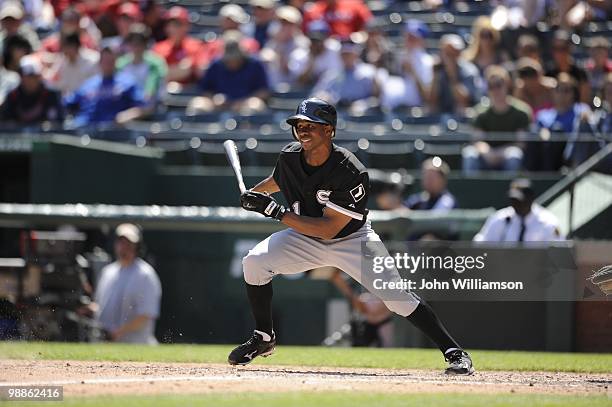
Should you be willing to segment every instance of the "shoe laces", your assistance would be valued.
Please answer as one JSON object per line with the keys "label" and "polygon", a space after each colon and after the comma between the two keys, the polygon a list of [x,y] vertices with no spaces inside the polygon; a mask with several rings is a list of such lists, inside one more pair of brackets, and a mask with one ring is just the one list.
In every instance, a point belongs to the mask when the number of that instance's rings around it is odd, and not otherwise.
{"label": "shoe laces", "polygon": [[247,341],[244,345],[255,345],[259,340],[259,336],[256,334],[258,333],[253,333],[253,334]]}
{"label": "shoe laces", "polygon": [[464,351],[458,350],[452,352],[447,356],[445,356],[446,361],[452,364],[457,364],[466,363],[468,362],[464,359],[467,355]]}

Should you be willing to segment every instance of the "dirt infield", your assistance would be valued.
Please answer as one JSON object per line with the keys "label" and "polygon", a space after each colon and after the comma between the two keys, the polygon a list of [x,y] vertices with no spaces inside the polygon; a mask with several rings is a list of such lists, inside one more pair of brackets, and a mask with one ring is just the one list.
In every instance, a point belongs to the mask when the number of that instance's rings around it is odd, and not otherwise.
{"label": "dirt infield", "polygon": [[122,394],[171,394],[256,391],[261,392],[328,391],[338,390],[401,393],[436,393],[447,392],[470,393],[538,393],[568,395],[607,395],[612,397],[612,374],[557,373],[551,372],[507,372],[497,371],[479,372],[469,377],[447,377],[439,371],[339,368],[318,368],[294,366],[272,366],[255,364],[239,368],[216,364],[119,362],[24,360],[0,360],[0,385],[47,384],[63,385],[65,396],[113,395]]}

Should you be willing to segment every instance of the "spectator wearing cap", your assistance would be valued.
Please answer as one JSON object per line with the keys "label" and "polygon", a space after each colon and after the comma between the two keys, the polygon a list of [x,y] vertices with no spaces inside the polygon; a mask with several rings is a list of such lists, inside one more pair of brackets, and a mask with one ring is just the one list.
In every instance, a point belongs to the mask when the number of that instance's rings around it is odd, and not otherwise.
{"label": "spectator wearing cap", "polygon": [[434,64],[434,75],[429,98],[429,107],[432,112],[462,116],[465,114],[465,109],[479,101],[483,91],[482,79],[476,66],[472,63],[462,58],[461,53],[466,45],[463,40],[458,34],[445,34],[440,40],[440,60]]}
{"label": "spectator wearing cap", "polygon": [[130,2],[125,2],[119,6],[115,20],[115,24],[117,32],[117,35],[103,40],[104,45],[113,48],[118,56],[123,55],[129,51],[127,40],[132,25],[138,23],[142,20],[142,14],[139,7],[135,4]]}
{"label": "spectator wearing cap", "polygon": [[478,171],[487,170],[499,170],[515,172],[520,170],[523,158],[523,152],[520,145],[513,141],[506,141],[484,140],[485,136],[492,133],[504,133],[508,136],[516,137],[517,140],[528,131],[532,117],[531,109],[528,105],[509,95],[511,80],[509,73],[502,67],[497,65],[491,65],[485,71],[488,93],[488,102],[479,104],[476,108],[477,114],[473,123],[476,130],[474,137],[476,141],[462,150],[463,162],[463,171],[468,174]]}
{"label": "spectator wearing cap", "polygon": [[[587,105],[579,102],[579,90],[577,81],[567,73],[561,73],[556,79],[557,83],[554,92],[552,108],[540,110],[536,116],[536,128],[540,141],[528,141],[525,152],[525,168],[530,171],[559,171],[561,167],[569,163],[571,155],[573,154],[574,140],[578,135],[580,130],[580,124],[584,116],[589,114],[590,110]],[[550,140],[553,134],[568,141]]]}
{"label": "spectator wearing cap", "polygon": [[80,36],[78,32],[74,32],[64,35],[61,39],[61,52],[45,75],[48,83],[54,88],[60,91],[65,96],[75,91],[88,79],[98,73],[99,63],[99,52],[82,47],[80,40]]}
{"label": "spectator wearing cap", "polygon": [[7,95],[13,90],[19,86],[20,80],[19,74],[13,71],[11,71],[5,68],[3,62],[3,51],[0,45],[0,106],[2,106]]}
{"label": "spectator wearing cap", "polygon": [[279,89],[287,85],[291,87],[296,87],[297,83],[297,76],[295,67],[291,67],[291,55],[298,50],[302,52],[307,52],[309,45],[309,40],[302,34],[301,29],[302,16],[298,10],[291,6],[281,6],[276,11],[276,16],[279,23],[279,27],[260,54],[260,58],[266,65],[269,81],[272,86]]}
{"label": "spectator wearing cap", "polygon": [[467,49],[462,53],[462,57],[466,60],[473,63],[479,70],[482,76],[488,66],[495,65],[500,65],[509,60],[509,56],[505,52],[501,46],[501,37],[499,31],[493,27],[490,17],[486,16],[480,16],[475,21],[472,27],[472,41]]}
{"label": "spectator wearing cap", "polygon": [[538,61],[527,57],[519,59],[516,65],[517,79],[515,83],[514,96],[518,99],[528,104],[532,108],[534,118],[540,110],[547,109],[553,107],[553,95],[556,84],[555,79],[544,76],[542,67]]}
{"label": "spectator wearing cap", "polygon": [[100,73],[90,78],[75,92],[65,97],[65,104],[70,110],[75,112],[73,123],[73,127],[78,127],[119,124],[125,123],[142,115],[141,107],[144,103],[143,98],[138,86],[131,75],[116,73],[116,56],[112,48],[108,47],[101,50],[99,68]]}
{"label": "spectator wearing cap", "polygon": [[448,178],[450,172],[450,168],[447,163],[440,159],[440,157],[433,157],[424,161],[421,168],[421,181],[422,191],[411,195],[403,202],[404,206],[412,210],[425,210],[434,211],[438,213],[446,212],[457,207],[455,197],[447,190]]}
{"label": "spectator wearing cap", "polygon": [[409,19],[404,26],[404,47],[397,57],[397,64],[395,71],[399,74],[398,78],[392,77],[384,82],[383,95],[383,106],[389,109],[393,109],[399,106],[424,106],[428,98],[433,77],[433,57],[425,51],[424,41],[429,32],[427,25],[418,19]]}
{"label": "spectator wearing cap", "polygon": [[587,72],[593,96],[603,99],[603,89],[606,77],[612,70],[612,60],[609,56],[610,43],[608,39],[602,36],[598,36],[591,39],[588,43],[590,57],[585,63],[585,68]]}
{"label": "spectator wearing cap", "polygon": [[248,13],[244,10],[244,8],[236,4],[227,4],[220,8],[218,13],[219,25],[222,33],[226,31],[232,30],[236,30],[240,31],[250,20]]}
{"label": "spectator wearing cap", "polygon": [[37,58],[32,55],[27,55],[20,59],[20,75],[21,81],[20,85],[8,94],[4,102],[0,107],[0,118],[2,121],[24,126],[25,125],[35,125],[45,122],[50,122],[61,123],[64,118],[64,114],[60,95],[58,92],[48,88],[44,83],[42,79],[42,66]]}
{"label": "spectator wearing cap", "polygon": [[278,27],[276,19],[276,12],[277,0],[249,0],[249,5],[251,8],[252,22],[246,25],[243,31],[248,37],[254,38],[257,42],[260,49],[264,48],[264,47],[274,31],[278,30]]}
{"label": "spectator wearing cap", "polygon": [[[247,24],[251,18],[242,7],[236,4],[227,4],[220,9],[218,14],[221,31],[221,35],[228,31],[239,31],[243,33],[247,30]],[[221,37],[207,43],[207,58],[210,62],[223,56],[224,52],[224,41]],[[259,43],[253,38],[245,34],[241,40],[241,48],[249,54],[256,55],[260,49]]]}
{"label": "spectator wearing cap", "polygon": [[269,95],[269,87],[268,80],[264,66],[259,60],[249,55],[241,46],[242,34],[235,30],[225,32],[223,37],[224,45],[224,52],[223,57],[214,61],[207,70],[199,83],[199,88],[205,95],[193,99],[188,108],[188,113],[229,109],[233,111],[247,114],[256,111],[262,111],[267,106],[265,102]]}
{"label": "spectator wearing cap", "polygon": [[362,61],[360,56],[363,49],[363,45],[350,41],[343,41],[341,48],[341,56],[343,64],[343,68],[339,71],[330,71],[325,74],[314,88],[313,94],[329,102],[356,112],[363,111],[370,106],[378,106],[376,100],[380,93],[380,87],[377,68]]}
{"label": "spectator wearing cap", "polygon": [[518,37],[516,51],[517,59],[524,58],[530,58],[536,61],[541,64],[542,62],[540,47],[538,39],[534,35],[528,34],[524,34]]}
{"label": "spectator wearing cap", "polygon": [[35,51],[39,50],[40,46],[40,41],[36,33],[29,24],[24,21],[25,16],[25,12],[20,1],[14,0],[5,0],[0,5],[0,44],[2,44],[8,37],[19,36],[27,40],[32,50]]}
{"label": "spectator wearing cap", "polygon": [[139,228],[132,224],[122,224],[117,227],[114,248],[116,260],[102,269],[95,289],[94,302],[89,308],[94,314],[96,320],[107,331],[109,341],[153,345],[158,343],[154,335],[156,319],[159,317],[162,291],[161,284],[156,272],[151,265],[139,257],[139,251],[142,244],[142,235]]}
{"label": "spectator wearing cap", "polygon": [[511,182],[508,194],[510,206],[500,209],[489,217],[479,232],[474,236],[473,240],[479,242],[548,242],[564,240],[559,228],[559,221],[551,212],[534,202],[535,194],[530,181],[526,179],[517,179]]}
{"label": "spectator wearing cap", "polygon": [[555,78],[562,72],[566,73],[573,77],[577,82],[579,87],[579,100],[584,103],[591,103],[590,97],[591,91],[586,71],[578,66],[575,62],[571,54],[572,45],[570,33],[563,30],[559,30],[554,33],[552,44],[552,58],[546,70],[546,76]]}
{"label": "spectator wearing cap", "polygon": [[80,46],[88,49],[97,50],[101,34],[91,19],[87,17],[82,17],[79,11],[73,7],[68,7],[62,12],[59,23],[60,27],[59,32],[53,33],[43,40],[42,45],[42,50],[46,52],[59,55],[62,48],[61,39],[76,32],[79,36]]}
{"label": "spectator wearing cap", "polygon": [[164,85],[167,72],[167,67],[165,61],[155,53],[147,49],[150,38],[150,32],[147,26],[141,23],[135,23],[131,27],[126,39],[130,52],[124,55],[117,60],[116,66],[119,73],[132,76],[138,87],[138,91],[142,96],[144,103],[145,114],[153,113],[156,108],[159,101],[165,90]]}
{"label": "spectator wearing cap", "polygon": [[174,6],[168,10],[166,17],[166,27],[167,39],[157,43],[153,47],[153,51],[164,59],[168,67],[167,82],[177,82],[184,84],[195,83],[208,63],[207,51],[204,43],[196,38],[188,36],[190,26],[188,9],[178,6]]}
{"label": "spectator wearing cap", "polygon": [[156,43],[167,39],[163,11],[164,10],[156,0],[140,0],[140,8],[143,18],[143,23],[150,29],[152,38]]}
{"label": "spectator wearing cap", "polygon": [[309,49],[297,49],[291,53],[289,66],[292,71],[298,78],[298,83],[305,87],[314,86],[319,79],[327,72],[332,72],[342,70],[342,61],[340,57],[340,43],[335,39],[329,37],[330,33],[330,27],[324,20],[318,20],[310,23],[307,27],[306,34],[310,42]]}
{"label": "spectator wearing cap", "polygon": [[368,21],[372,18],[372,14],[366,4],[361,0],[318,0],[304,10],[304,27],[307,27],[312,21],[323,20],[330,26],[331,35],[336,36],[342,39],[347,39],[352,33],[364,30]]}

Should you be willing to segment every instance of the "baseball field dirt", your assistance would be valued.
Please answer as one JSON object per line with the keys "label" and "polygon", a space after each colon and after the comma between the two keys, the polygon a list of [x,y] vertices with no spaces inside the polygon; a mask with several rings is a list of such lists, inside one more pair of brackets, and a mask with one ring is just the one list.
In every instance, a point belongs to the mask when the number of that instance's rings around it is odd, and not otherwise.
{"label": "baseball field dirt", "polygon": [[336,349],[313,347],[281,347],[276,355],[266,359],[258,359],[250,366],[234,367],[222,363],[231,347],[220,345],[164,345],[156,347],[145,347],[108,344],[90,344],[0,343],[0,386],[33,385],[62,385],[64,390],[64,404],[77,406],[172,405],[282,406],[343,405],[354,407],[362,405],[425,405],[547,406],[612,406],[612,354],[580,354],[474,351],[475,360],[480,360],[482,368],[470,377],[449,377],[442,373],[444,366],[435,350],[416,350]]}
{"label": "baseball field dirt", "polygon": [[217,364],[78,361],[40,360],[36,361],[16,360],[5,360],[0,362],[0,384],[6,385],[21,384],[51,384],[64,386],[64,397],[77,395],[82,396],[128,394],[149,394],[227,392],[280,392],[303,391],[336,391],[340,390],[394,393],[482,393],[486,394],[509,393],[539,393],[569,395],[612,395],[612,374],[593,374],[583,373],[484,371],[469,377],[450,377],[443,375],[441,371],[361,368],[343,368],[261,365],[255,364],[239,367]]}

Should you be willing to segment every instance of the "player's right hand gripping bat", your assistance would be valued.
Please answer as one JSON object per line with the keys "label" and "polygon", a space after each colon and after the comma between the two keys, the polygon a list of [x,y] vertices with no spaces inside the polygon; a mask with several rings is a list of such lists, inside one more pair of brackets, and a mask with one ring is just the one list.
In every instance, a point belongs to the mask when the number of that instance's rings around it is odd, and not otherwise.
{"label": "player's right hand gripping bat", "polygon": [[243,194],[246,190],[241,170],[241,167],[238,154],[236,145],[233,140],[226,140],[223,144],[228,160],[235,174],[241,194]]}

